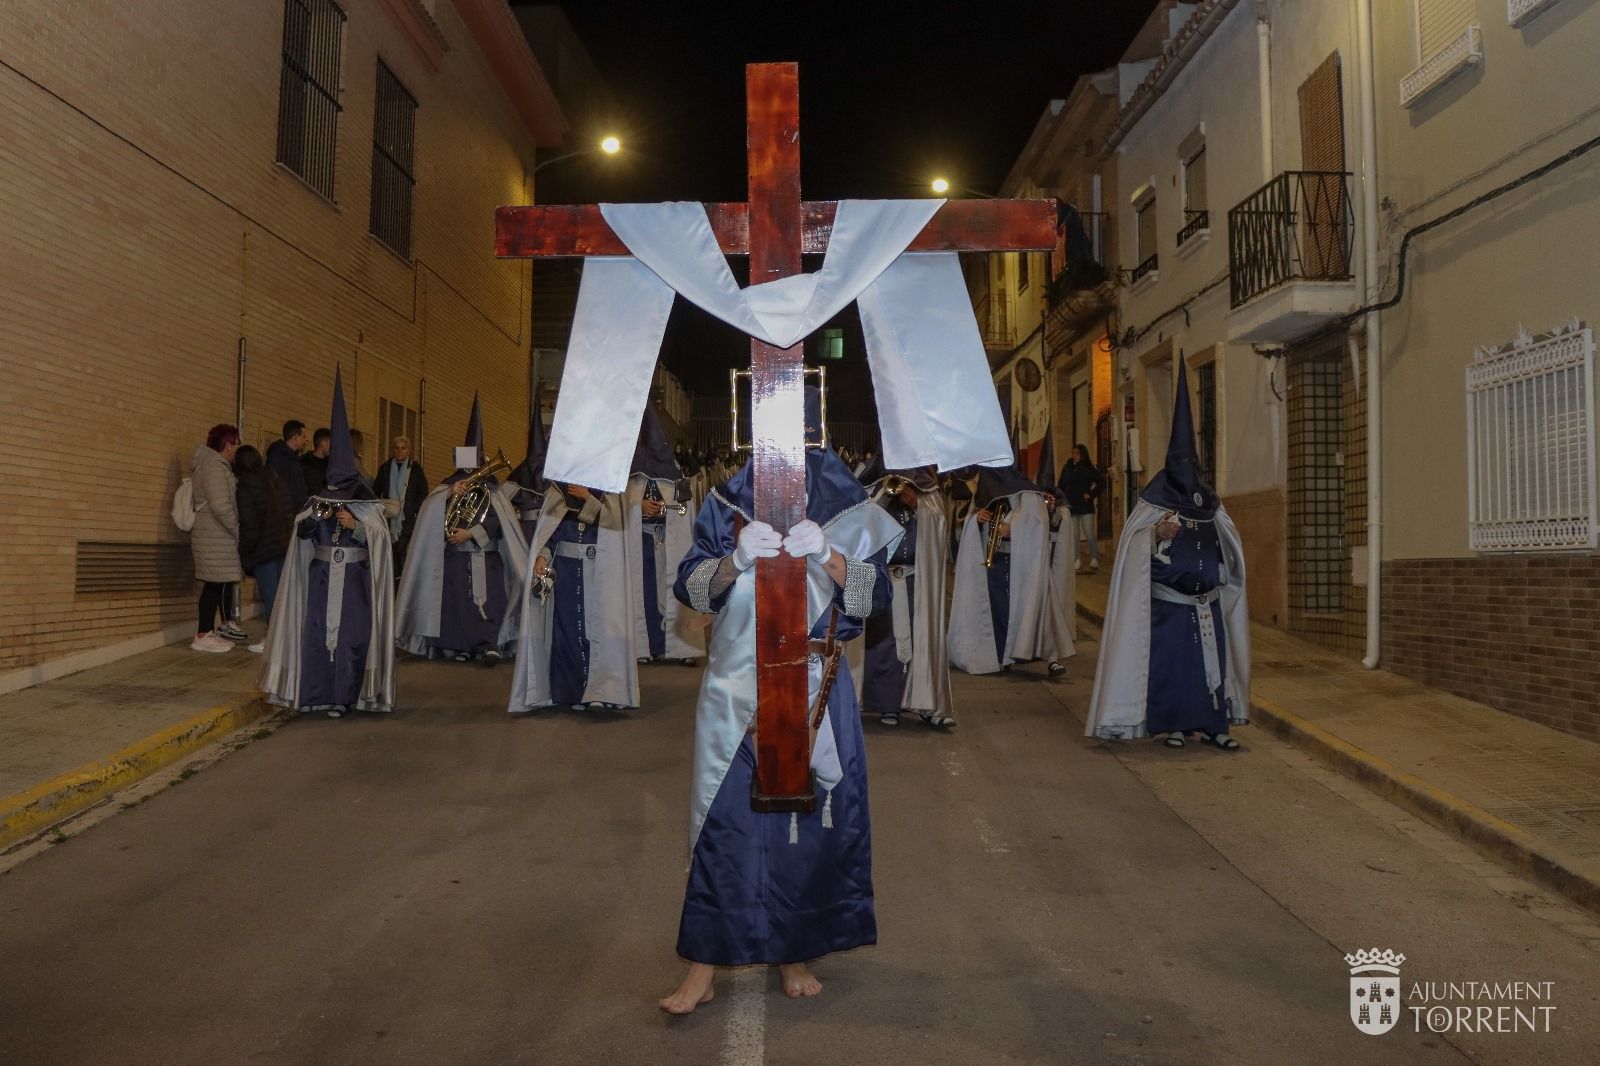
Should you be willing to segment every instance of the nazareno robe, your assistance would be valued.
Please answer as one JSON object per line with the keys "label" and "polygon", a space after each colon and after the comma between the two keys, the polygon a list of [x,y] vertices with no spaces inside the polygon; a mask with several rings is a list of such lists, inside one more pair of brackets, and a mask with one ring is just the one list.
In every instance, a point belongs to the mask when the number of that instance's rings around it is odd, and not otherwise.
{"label": "nazareno robe", "polygon": [[[272,704],[306,711],[335,708],[382,712],[392,711],[394,697],[393,583],[390,533],[379,502],[369,501],[339,501],[358,520],[356,530],[337,529],[336,518],[315,519],[309,506],[299,514],[264,647],[259,686]],[[366,558],[340,557],[339,549],[358,549]],[[329,596],[337,583],[337,597]]]}
{"label": "nazareno robe", "polygon": [[1050,578],[1049,521],[1041,493],[1029,490],[1014,493],[1005,498],[1010,505],[1010,535],[1002,541],[990,568],[983,567],[988,527],[977,519],[977,507],[965,519],[957,559],[948,635],[950,664],[971,674],[994,673],[1011,664],[1039,659],[1058,660],[1074,653],[1056,585]]}
{"label": "nazareno robe", "polygon": [[[396,638],[404,650],[416,655],[438,655],[456,652],[476,653],[495,648],[506,655],[516,647],[520,602],[519,594],[527,564],[527,546],[515,511],[503,490],[490,493],[490,511],[483,524],[472,528],[473,539],[461,546],[449,546],[444,538],[444,520],[451,484],[467,475],[459,470],[427,496],[418,514],[396,605]],[[475,602],[473,572],[482,566],[484,603]]]}
{"label": "nazareno robe", "polygon": [[[633,610],[637,625],[636,643],[640,657],[690,660],[704,655],[704,617],[679,604],[671,592],[678,567],[690,547],[697,510],[685,506],[685,513],[679,514],[675,500],[676,480],[636,473],[630,479],[626,503],[628,549],[633,560],[634,583]],[[642,513],[642,501],[649,495],[667,505],[658,519],[645,520]]]}
{"label": "nazareno robe", "polygon": [[866,622],[862,702],[868,712],[907,710],[950,718],[953,709],[946,642],[945,600],[950,506],[942,490],[919,492],[916,509],[907,508],[897,497],[882,494],[881,484],[873,500],[904,528],[904,535],[888,561],[892,593],[890,608],[875,615]]}
{"label": "nazareno robe", "polygon": [[[630,598],[634,578],[626,545],[622,498],[615,494],[591,497],[581,510],[573,510],[560,486],[552,484],[545,493],[535,526],[519,603],[522,620],[509,712],[520,715],[546,706],[603,703],[618,707],[638,707],[639,697],[635,631]],[[533,594],[534,559],[543,554],[555,571],[552,595],[541,601]]]}
{"label": "nazareno robe", "polygon": [[[690,866],[677,947],[682,958],[723,966],[793,963],[876,942],[865,752],[858,705],[846,662],[841,662],[813,752],[812,765],[822,794],[817,810],[807,814],[757,813],[751,809],[750,788],[755,768],[754,747],[748,734],[755,714],[755,568],[745,571],[718,597],[709,588],[720,561],[735,550],[738,524],[751,514],[750,470],[746,468],[708,496],[696,521],[694,543],[679,568],[674,592],[682,604],[715,616],[697,711],[690,825]],[[885,561],[901,535],[900,525],[870,501],[835,454],[824,451],[807,452],[807,516],[822,526],[829,542],[846,556],[848,578],[840,589],[814,559],[806,565],[811,638],[825,638],[831,607],[840,611],[836,638],[859,635],[862,619],[887,606],[889,585]],[[814,698],[823,668],[818,657],[810,661],[810,689]]]}
{"label": "nazareno robe", "polygon": [[[1093,695],[1085,735],[1107,739],[1131,739],[1161,732],[1203,730],[1211,734],[1248,721],[1250,670],[1249,628],[1242,546],[1233,523],[1220,503],[1209,519],[1180,516],[1179,538],[1165,545],[1154,540],[1154,527],[1171,511],[1141,500],[1125,525],[1115,559]],[[1210,627],[1217,651],[1215,685],[1209,685],[1202,627]]]}

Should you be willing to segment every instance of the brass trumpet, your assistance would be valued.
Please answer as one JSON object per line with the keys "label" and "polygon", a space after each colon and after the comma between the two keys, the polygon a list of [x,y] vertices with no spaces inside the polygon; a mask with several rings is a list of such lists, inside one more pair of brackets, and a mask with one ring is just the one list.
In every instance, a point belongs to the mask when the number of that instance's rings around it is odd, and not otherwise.
{"label": "brass trumpet", "polygon": [[495,458],[485,463],[457,484],[466,486],[460,493],[451,495],[446,504],[444,531],[447,538],[455,533],[480,524],[487,516],[491,503],[491,496],[497,489],[493,478],[498,474],[510,471],[511,467],[501,451],[497,451]]}
{"label": "brass trumpet", "polygon": [[1009,504],[1001,503],[992,510],[985,550],[984,563],[985,568],[992,568],[995,556],[1001,537],[1001,527],[1009,519],[1011,508]]}

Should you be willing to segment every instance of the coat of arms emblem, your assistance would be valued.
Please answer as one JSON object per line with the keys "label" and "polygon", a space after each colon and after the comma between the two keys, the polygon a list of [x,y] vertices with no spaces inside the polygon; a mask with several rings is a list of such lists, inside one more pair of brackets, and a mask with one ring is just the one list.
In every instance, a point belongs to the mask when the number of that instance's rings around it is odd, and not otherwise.
{"label": "coat of arms emblem", "polygon": [[1401,1006],[1399,968],[1406,958],[1388,949],[1375,949],[1361,949],[1343,957],[1350,968],[1350,1018],[1359,1030],[1370,1035],[1380,1035],[1390,1030],[1398,1022]]}

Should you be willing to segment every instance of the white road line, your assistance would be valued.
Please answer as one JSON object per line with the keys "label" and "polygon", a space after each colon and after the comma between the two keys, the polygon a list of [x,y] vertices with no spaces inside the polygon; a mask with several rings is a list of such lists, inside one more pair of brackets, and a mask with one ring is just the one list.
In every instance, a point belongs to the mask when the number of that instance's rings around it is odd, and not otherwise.
{"label": "white road line", "polygon": [[732,977],[728,997],[725,1037],[721,1058],[722,1066],[760,1066],[764,1063],[766,996],[768,966],[752,966],[736,970]]}

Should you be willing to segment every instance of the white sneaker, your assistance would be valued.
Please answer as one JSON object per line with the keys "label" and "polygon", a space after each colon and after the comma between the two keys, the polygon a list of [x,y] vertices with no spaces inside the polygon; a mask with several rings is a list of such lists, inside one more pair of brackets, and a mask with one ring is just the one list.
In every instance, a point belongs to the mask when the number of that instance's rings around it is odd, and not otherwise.
{"label": "white sneaker", "polygon": [[1075,560],[1073,566],[1073,572],[1081,572],[1081,561]]}
{"label": "white sneaker", "polygon": [[217,627],[213,634],[230,641],[241,642],[248,639],[248,635],[240,628],[229,621]]}
{"label": "white sneaker", "polygon": [[233,644],[225,639],[217,636],[213,633],[205,633],[197,636],[191,643],[191,650],[212,653],[225,653],[232,650]]}
{"label": "white sneaker", "polygon": [[264,642],[249,644],[248,647],[248,651],[255,654],[262,654],[264,651]]}

